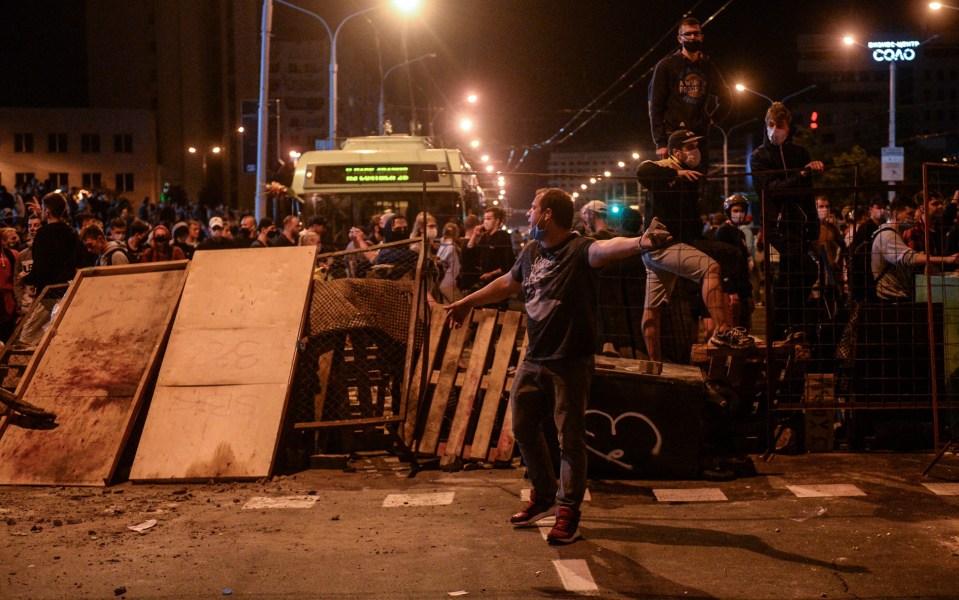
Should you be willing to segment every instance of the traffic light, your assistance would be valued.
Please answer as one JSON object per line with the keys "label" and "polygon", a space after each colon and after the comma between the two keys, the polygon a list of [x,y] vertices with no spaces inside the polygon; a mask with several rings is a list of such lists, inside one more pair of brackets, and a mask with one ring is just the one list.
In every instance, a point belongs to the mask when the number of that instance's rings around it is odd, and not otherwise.
{"label": "traffic light", "polygon": [[819,128],[819,115],[817,111],[812,111],[810,117],[809,128],[813,130]]}

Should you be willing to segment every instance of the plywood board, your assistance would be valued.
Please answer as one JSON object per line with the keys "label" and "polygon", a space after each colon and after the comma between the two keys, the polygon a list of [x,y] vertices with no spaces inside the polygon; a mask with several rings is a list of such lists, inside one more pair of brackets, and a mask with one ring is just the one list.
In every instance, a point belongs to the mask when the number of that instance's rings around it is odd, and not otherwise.
{"label": "plywood board", "polygon": [[24,400],[57,414],[56,425],[53,429],[30,429],[8,426],[0,439],[0,483],[38,485],[103,485],[111,479],[142,403],[143,388],[155,365],[186,276],[185,261],[174,265],[162,263],[148,271],[141,265],[127,267],[109,267],[81,272],[62,303],[49,333],[45,336],[18,389]]}
{"label": "plywood board", "polygon": [[194,257],[158,379],[158,383],[130,475],[131,480],[151,480],[259,478],[270,474],[286,407],[296,355],[296,345],[303,326],[311,285],[316,248],[294,247],[263,250],[233,250],[197,253]]}

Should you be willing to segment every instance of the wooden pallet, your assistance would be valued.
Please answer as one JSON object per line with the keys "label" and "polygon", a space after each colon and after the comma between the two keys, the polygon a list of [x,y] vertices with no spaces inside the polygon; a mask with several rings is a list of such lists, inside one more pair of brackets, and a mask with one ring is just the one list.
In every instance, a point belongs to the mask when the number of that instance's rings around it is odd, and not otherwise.
{"label": "wooden pallet", "polygon": [[[423,367],[421,360],[417,365],[412,382],[404,436],[409,443],[415,442],[419,454],[440,456],[442,468],[455,469],[465,460],[509,461],[512,457],[514,445],[508,401],[504,399],[504,393],[512,385],[512,374],[526,346],[525,337],[519,338],[525,330],[524,316],[518,311],[475,310],[471,322],[451,331],[443,327],[444,311],[438,307],[432,312],[425,395],[420,393]],[[420,420],[423,424],[421,433],[416,431],[415,425]],[[518,339],[523,339],[519,352],[516,351]]]}

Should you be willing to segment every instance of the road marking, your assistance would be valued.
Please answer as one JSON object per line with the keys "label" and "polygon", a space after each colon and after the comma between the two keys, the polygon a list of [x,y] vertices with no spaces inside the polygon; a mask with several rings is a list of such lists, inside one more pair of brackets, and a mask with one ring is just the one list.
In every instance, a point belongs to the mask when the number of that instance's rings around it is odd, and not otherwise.
{"label": "road marking", "polygon": [[657,501],[662,502],[705,502],[728,501],[728,499],[721,489],[717,488],[693,488],[689,489],[652,489]]}
{"label": "road marking", "polygon": [[863,496],[867,495],[863,491],[856,486],[851,484],[814,484],[810,485],[787,485],[786,487],[798,497],[802,498],[813,497],[840,497]]}
{"label": "road marking", "polygon": [[253,497],[243,505],[242,509],[261,509],[284,508],[312,508],[317,500],[317,496],[284,496],[282,497]]}
{"label": "road marking", "polygon": [[551,517],[546,517],[535,523],[540,533],[544,540],[548,541],[548,535],[551,530],[555,524],[555,516],[549,516]]}
{"label": "road marking", "polygon": [[450,505],[453,501],[456,492],[442,492],[438,493],[402,494],[391,494],[387,496],[383,503],[382,507],[400,507],[409,506],[413,507]]}
{"label": "road marking", "polygon": [[[525,488],[520,491],[520,500],[526,502],[530,501],[531,493],[531,488]],[[585,492],[583,502],[591,502],[591,497],[588,488]]]}
{"label": "road marking", "polygon": [[923,483],[922,485],[937,495],[952,496],[959,495],[959,483]]}
{"label": "road marking", "polygon": [[566,591],[573,592],[595,592],[599,590],[591,574],[586,560],[578,559],[561,559],[552,561],[561,580]]}

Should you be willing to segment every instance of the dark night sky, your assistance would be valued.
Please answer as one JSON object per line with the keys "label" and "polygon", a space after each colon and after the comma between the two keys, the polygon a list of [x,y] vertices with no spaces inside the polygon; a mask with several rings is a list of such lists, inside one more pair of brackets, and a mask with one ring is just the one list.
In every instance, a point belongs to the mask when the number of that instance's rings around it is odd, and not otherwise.
{"label": "dark night sky", "polygon": [[[412,68],[419,103],[425,105],[427,96],[438,106],[456,99],[467,90],[478,90],[483,100],[476,113],[480,136],[507,146],[542,143],[578,111],[615,82],[652,47],[652,51],[626,79],[616,84],[614,94],[634,85],[561,149],[592,146],[598,149],[635,147],[637,141],[649,145],[645,106],[646,74],[659,58],[676,48],[675,25],[686,10],[701,20],[720,10],[714,21],[706,25],[705,51],[713,57],[730,83],[745,78],[755,90],[780,98],[803,87],[795,72],[795,37],[797,33],[861,31],[865,37],[876,31],[916,38],[959,23],[959,13],[948,11],[930,16],[926,0],[649,0],[587,1],[579,0],[423,0],[428,8],[408,25],[409,57],[436,51],[438,60],[419,63]],[[0,104],[74,105],[85,96],[82,72],[83,0],[37,0],[0,3],[0,22],[5,23],[5,51],[0,53],[0,70],[7,85],[0,86]],[[402,60],[399,41],[401,27],[387,10],[370,17],[381,36],[386,68]],[[343,16],[374,4],[369,0],[301,0],[300,5],[323,15],[334,28]],[[274,32],[284,37],[317,36],[317,24],[279,6],[275,9]],[[341,53],[371,50],[369,25],[358,18],[343,29],[338,46]],[[742,100],[727,123],[745,119],[762,110],[760,101]],[[396,86],[406,80],[394,77],[391,94],[409,94]]]}

